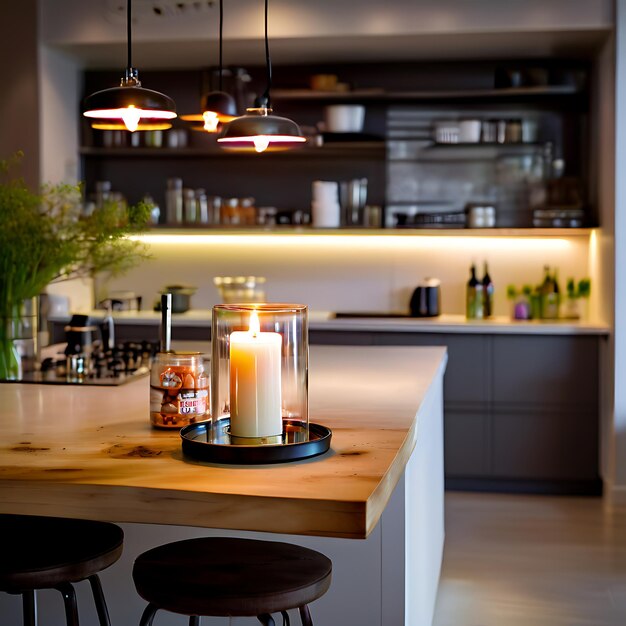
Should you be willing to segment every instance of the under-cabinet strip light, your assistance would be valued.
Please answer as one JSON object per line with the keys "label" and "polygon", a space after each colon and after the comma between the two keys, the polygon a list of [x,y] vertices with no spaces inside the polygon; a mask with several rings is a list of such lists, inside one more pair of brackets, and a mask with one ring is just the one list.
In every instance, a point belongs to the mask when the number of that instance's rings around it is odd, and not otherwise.
{"label": "under-cabinet strip light", "polygon": [[370,250],[375,249],[425,249],[484,250],[564,250],[573,245],[573,241],[565,237],[485,236],[448,236],[442,235],[426,236],[369,235],[331,234],[314,234],[308,235],[290,234],[226,233],[221,234],[203,233],[193,234],[179,233],[148,233],[131,236],[133,240],[156,245],[235,245],[270,246],[274,248],[283,246],[336,247]]}

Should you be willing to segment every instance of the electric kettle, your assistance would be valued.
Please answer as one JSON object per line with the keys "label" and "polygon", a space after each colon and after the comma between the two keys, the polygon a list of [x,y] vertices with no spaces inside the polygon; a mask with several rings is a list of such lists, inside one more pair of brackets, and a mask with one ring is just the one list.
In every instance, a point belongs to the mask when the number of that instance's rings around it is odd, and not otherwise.
{"label": "electric kettle", "polygon": [[410,313],[412,317],[435,317],[440,315],[440,280],[433,278],[426,278],[414,290],[410,300]]}

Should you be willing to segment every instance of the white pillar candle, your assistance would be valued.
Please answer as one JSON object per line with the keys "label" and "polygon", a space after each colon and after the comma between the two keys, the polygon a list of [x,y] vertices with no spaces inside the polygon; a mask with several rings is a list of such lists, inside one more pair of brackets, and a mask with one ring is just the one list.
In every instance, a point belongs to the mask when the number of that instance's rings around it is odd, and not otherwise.
{"label": "white pillar candle", "polygon": [[281,389],[281,366],[282,336],[275,332],[261,332],[257,313],[252,311],[249,331],[236,331],[230,334],[230,431],[232,435],[243,437],[261,437],[282,435]]}

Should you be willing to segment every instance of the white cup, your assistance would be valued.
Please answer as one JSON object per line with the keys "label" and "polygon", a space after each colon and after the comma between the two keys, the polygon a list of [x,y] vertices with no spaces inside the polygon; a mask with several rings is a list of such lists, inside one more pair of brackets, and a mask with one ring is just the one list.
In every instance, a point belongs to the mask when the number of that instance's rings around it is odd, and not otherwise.
{"label": "white cup", "polygon": [[480,141],[481,131],[481,121],[477,119],[468,119],[459,121],[459,141],[462,143],[477,143]]}
{"label": "white cup", "polygon": [[311,203],[312,223],[313,227],[336,228],[340,226],[340,206],[338,202],[324,202],[314,201]]}
{"label": "white cup", "polygon": [[325,181],[315,180],[312,185],[312,195],[314,201],[327,202],[338,202],[338,181]]}
{"label": "white cup", "polygon": [[364,124],[365,108],[363,105],[330,105],[325,107],[324,111],[326,131],[330,132],[361,132]]}

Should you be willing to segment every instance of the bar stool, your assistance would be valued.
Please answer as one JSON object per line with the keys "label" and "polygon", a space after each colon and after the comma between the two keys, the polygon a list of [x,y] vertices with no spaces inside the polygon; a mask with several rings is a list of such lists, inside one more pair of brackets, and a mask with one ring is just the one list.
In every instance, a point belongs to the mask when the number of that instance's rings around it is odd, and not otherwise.
{"label": "bar stool", "polygon": [[55,588],[63,595],[67,626],[79,626],[78,611],[75,592],[72,583],[88,580],[92,591],[100,626],[110,626],[109,617],[98,573],[118,560],[123,550],[123,530],[113,523],[61,518],[18,515],[0,515],[0,591],[22,595],[24,626],[36,626],[37,618],[35,590]]}
{"label": "bar stool", "polygon": [[255,616],[264,626],[275,626],[271,614],[281,612],[284,624],[290,624],[287,610],[298,608],[303,626],[312,626],[308,604],[320,597],[329,589],[333,564],[327,557],[313,550],[292,544],[235,538],[198,538],[169,543],[141,554],[134,563],[133,578],[138,594],[149,603],[142,616],[140,626],[151,626],[158,610],[162,609],[175,613],[190,616],[189,626],[200,626],[200,616]]}

